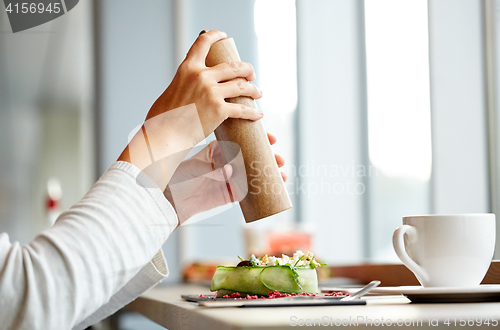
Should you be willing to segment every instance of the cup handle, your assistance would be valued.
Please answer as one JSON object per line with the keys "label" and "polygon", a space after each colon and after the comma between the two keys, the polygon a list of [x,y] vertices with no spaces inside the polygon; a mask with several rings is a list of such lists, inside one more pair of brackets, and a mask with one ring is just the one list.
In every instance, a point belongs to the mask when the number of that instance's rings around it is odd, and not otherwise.
{"label": "cup handle", "polygon": [[403,225],[396,229],[393,235],[393,244],[396,254],[405,265],[408,268],[416,275],[418,279],[424,281],[428,281],[428,275],[426,271],[419,265],[411,259],[406,250],[404,244],[404,234],[406,233],[408,237],[410,243],[415,242],[417,237],[417,233],[416,229],[412,226],[407,225]]}

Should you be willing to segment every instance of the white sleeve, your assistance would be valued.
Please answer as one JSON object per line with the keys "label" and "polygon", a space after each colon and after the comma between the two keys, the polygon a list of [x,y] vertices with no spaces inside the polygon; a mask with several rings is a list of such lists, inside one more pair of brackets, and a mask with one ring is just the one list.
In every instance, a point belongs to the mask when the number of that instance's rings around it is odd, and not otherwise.
{"label": "white sleeve", "polygon": [[25,246],[9,242],[8,234],[0,234],[0,320],[4,329],[80,329],[111,314],[165,277],[168,272],[166,263],[159,249],[177,225],[178,221],[174,210],[157,187],[134,166],[124,162],[118,162],[111,166],[80,202],[60,216],[53,227],[43,232],[29,244]]}

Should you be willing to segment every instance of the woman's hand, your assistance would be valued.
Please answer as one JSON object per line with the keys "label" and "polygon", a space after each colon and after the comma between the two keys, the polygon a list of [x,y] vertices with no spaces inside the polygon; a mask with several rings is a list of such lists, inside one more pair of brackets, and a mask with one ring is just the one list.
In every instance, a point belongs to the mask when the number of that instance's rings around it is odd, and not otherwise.
{"label": "woman's hand", "polygon": [[253,120],[257,120],[263,117],[263,112],[243,105],[228,103],[224,99],[240,96],[247,96],[258,100],[262,95],[259,89],[252,83],[228,81],[240,77],[250,81],[255,80],[255,74],[251,64],[242,62],[223,63],[213,67],[205,66],[205,60],[212,44],[228,36],[224,33],[214,29],[199,36],[187,54],[186,59],[181,63],[171,84],[153,105],[148,114],[146,120],[166,111],[190,104],[195,104],[199,114],[205,137],[215,130],[228,117]]}
{"label": "woman's hand", "polygon": [[[250,64],[242,62],[223,63],[210,68],[205,65],[205,60],[212,44],[226,37],[225,33],[213,30],[199,36],[190,49],[185,59],[181,64],[171,84],[155,102],[148,113],[145,122],[142,127],[133,138],[117,160],[130,162],[146,173],[163,191],[177,167],[189,150],[211,133],[228,117],[252,120],[262,119],[263,113],[255,109],[243,105],[228,103],[224,99],[241,96],[246,96],[257,100],[262,95],[255,85],[247,82],[255,79],[255,74],[253,68]],[[238,77],[248,80],[241,82],[229,81]]]}
{"label": "woman's hand", "polygon": [[[238,200],[234,200],[234,195],[228,190],[227,185],[228,180],[232,177],[233,173],[238,172],[245,176],[244,171],[239,171],[233,168],[231,164],[224,165],[224,160],[217,141],[212,141],[210,144],[194,156],[181,163],[164,192],[164,194],[177,211],[180,225],[194,215]],[[278,167],[284,166],[285,162],[281,156],[275,155],[276,160]],[[277,138],[268,133],[268,137],[271,145],[277,142]],[[283,181],[286,181],[286,175],[282,172]]]}

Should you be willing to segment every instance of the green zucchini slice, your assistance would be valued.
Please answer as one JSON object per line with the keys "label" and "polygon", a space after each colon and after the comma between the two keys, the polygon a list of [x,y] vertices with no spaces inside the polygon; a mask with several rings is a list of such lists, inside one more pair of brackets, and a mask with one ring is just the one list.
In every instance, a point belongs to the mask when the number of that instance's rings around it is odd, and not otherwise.
{"label": "green zucchini slice", "polygon": [[299,293],[304,292],[313,294],[314,293],[318,293],[318,287],[317,274],[315,269],[307,268],[295,268],[299,276],[297,279],[301,287],[296,282],[293,277],[292,269],[288,266],[271,266],[265,268],[260,274],[260,278],[263,284],[268,288],[272,290],[276,290],[283,293]]}
{"label": "green zucchini slice", "polygon": [[316,270],[308,267],[300,268],[295,268],[299,276],[297,279],[302,287],[302,289],[298,286],[293,277],[292,269],[288,266],[249,267],[232,267],[218,266],[212,280],[211,291],[223,290],[258,295],[264,295],[275,290],[284,293],[299,293],[303,292],[312,293],[318,293],[318,283]]}
{"label": "green zucchini slice", "polygon": [[260,295],[266,295],[273,290],[271,290],[265,286],[260,279],[260,274],[264,267],[230,267],[218,266],[212,280],[211,291],[215,291],[223,289],[225,290],[250,293]]}

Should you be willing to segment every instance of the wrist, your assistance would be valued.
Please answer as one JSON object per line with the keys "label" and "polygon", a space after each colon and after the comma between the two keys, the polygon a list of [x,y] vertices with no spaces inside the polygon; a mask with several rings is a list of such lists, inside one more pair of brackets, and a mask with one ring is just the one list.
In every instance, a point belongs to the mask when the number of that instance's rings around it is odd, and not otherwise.
{"label": "wrist", "polygon": [[171,110],[151,118],[146,121],[141,128],[135,135],[117,160],[129,162],[137,167],[151,178],[157,184],[160,189],[164,190],[173,174],[180,163],[190,150],[205,137],[203,131],[196,107],[194,104]]}

